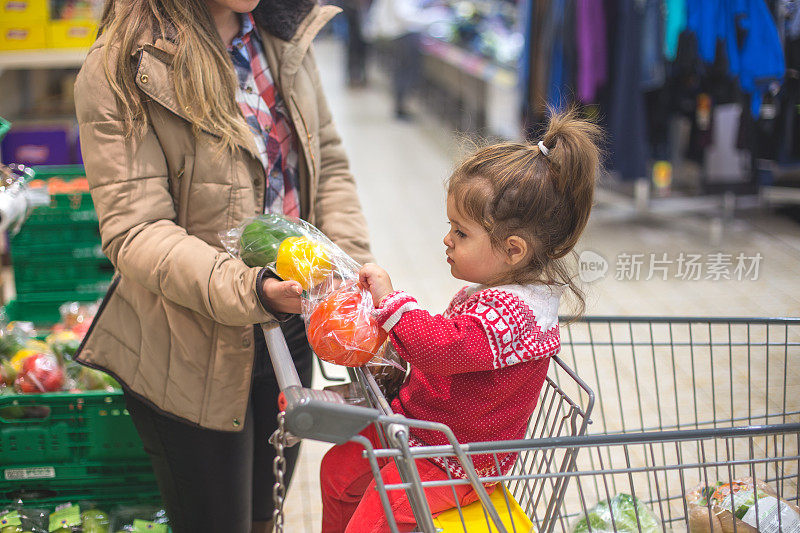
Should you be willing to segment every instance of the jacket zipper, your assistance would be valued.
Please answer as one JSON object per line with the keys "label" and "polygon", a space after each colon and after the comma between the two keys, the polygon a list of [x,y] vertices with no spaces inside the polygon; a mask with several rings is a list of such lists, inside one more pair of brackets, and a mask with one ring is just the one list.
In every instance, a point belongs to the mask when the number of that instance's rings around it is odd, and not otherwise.
{"label": "jacket zipper", "polygon": [[[293,95],[290,97],[295,109],[297,114],[303,126],[304,131],[305,131],[308,144],[308,153],[313,167],[315,160],[312,148],[312,144],[313,136],[310,131],[305,120],[301,111]],[[313,173],[313,168],[309,170]]]}

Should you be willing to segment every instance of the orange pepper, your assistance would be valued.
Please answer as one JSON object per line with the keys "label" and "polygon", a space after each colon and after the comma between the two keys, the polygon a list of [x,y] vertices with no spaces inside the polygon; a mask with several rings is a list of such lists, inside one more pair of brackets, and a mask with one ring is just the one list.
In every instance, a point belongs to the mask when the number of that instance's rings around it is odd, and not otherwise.
{"label": "orange pepper", "polygon": [[364,302],[364,296],[356,283],[349,283],[333,291],[315,307],[307,322],[307,330],[309,342],[313,350],[322,360],[335,364],[353,367],[361,366],[371,360],[387,338],[387,334],[370,314],[371,306]]}
{"label": "orange pepper", "polygon": [[287,237],[280,245],[278,249],[275,269],[277,274],[284,280],[293,280],[299,282],[306,291],[326,278],[332,272],[332,264],[324,245],[306,237]]}

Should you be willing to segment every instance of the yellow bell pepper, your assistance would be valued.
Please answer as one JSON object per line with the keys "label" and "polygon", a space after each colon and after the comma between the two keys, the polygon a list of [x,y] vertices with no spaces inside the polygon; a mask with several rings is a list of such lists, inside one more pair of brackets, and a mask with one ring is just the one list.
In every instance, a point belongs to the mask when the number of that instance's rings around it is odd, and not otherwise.
{"label": "yellow bell pepper", "polygon": [[23,348],[15,353],[10,360],[10,363],[12,367],[17,373],[21,372],[24,361],[29,357],[35,354],[40,352],[33,349],[27,348]]}
{"label": "yellow bell pepper", "polygon": [[322,244],[311,239],[303,237],[287,237],[281,244],[278,250],[275,271],[283,280],[293,280],[299,282],[306,291],[326,278],[332,272],[332,264],[328,253]]}

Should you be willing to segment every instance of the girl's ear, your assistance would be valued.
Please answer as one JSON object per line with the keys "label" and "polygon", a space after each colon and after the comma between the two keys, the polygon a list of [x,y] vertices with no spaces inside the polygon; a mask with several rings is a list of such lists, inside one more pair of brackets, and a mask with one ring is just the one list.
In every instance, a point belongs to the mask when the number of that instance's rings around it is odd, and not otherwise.
{"label": "girl's ear", "polygon": [[504,244],[505,258],[506,263],[512,266],[516,265],[525,259],[528,254],[528,244],[524,239],[516,235],[512,235],[506,239]]}

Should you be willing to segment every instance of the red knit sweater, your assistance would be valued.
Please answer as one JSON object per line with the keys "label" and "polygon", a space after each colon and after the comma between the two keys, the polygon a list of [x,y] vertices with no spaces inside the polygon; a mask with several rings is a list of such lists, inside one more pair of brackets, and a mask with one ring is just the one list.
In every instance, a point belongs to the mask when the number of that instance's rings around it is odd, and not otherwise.
{"label": "red knit sweater", "polygon": [[[421,309],[415,299],[402,291],[396,291],[385,297],[375,311],[375,318],[388,333],[395,350],[410,364],[410,373],[392,404],[393,411],[411,418],[443,423],[449,426],[460,443],[523,439],[528,421],[533,412],[548,369],[549,358],[560,350],[558,311],[561,288],[541,285],[486,287],[479,286],[465,287],[453,299],[444,314],[432,315]],[[442,433],[412,428],[411,445],[436,445],[449,444]],[[472,458],[479,476],[498,475],[493,455],[477,455]],[[457,477],[465,477],[457,461],[433,460]],[[508,473],[517,454],[505,454],[498,457],[501,473]]]}

